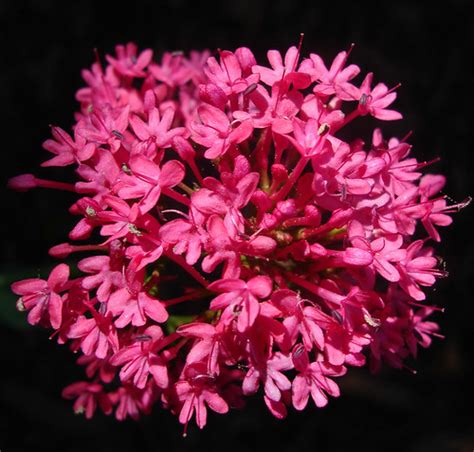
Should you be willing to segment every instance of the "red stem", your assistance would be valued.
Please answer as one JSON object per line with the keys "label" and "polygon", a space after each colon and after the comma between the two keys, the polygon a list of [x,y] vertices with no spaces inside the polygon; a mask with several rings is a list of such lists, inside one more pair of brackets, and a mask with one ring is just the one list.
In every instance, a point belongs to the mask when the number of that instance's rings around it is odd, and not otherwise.
{"label": "red stem", "polygon": [[65,183],[59,182],[40,179],[35,178],[35,182],[36,182],[38,187],[56,189],[69,191],[74,192],[76,192],[76,188],[74,184]]}
{"label": "red stem", "polygon": [[164,253],[167,257],[180,266],[198,282],[204,287],[207,288],[210,283],[194,268],[188,264],[186,262],[184,258],[169,251],[164,251]]}
{"label": "red stem", "polygon": [[207,296],[207,291],[197,290],[192,293],[175,298],[166,300],[162,300],[162,303],[167,307],[175,305],[185,301],[202,298],[206,296]]}
{"label": "red stem", "polygon": [[290,176],[282,188],[276,193],[272,197],[272,199],[275,203],[285,198],[289,193],[293,187],[295,183],[300,176],[309,161],[309,157],[302,157],[297,164],[294,169]]}
{"label": "red stem", "polygon": [[190,205],[190,199],[185,196],[181,194],[174,191],[173,189],[169,188],[163,188],[162,191],[163,194],[175,200],[176,201],[188,206]]}

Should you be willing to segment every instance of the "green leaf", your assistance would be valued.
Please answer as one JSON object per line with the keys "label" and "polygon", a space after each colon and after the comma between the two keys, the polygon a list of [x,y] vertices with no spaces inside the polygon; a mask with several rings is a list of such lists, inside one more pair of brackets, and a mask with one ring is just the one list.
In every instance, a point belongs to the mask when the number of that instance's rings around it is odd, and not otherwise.
{"label": "green leaf", "polygon": [[168,334],[170,334],[176,331],[176,330],[180,325],[189,323],[193,321],[196,317],[196,315],[171,315],[168,319],[165,325]]}

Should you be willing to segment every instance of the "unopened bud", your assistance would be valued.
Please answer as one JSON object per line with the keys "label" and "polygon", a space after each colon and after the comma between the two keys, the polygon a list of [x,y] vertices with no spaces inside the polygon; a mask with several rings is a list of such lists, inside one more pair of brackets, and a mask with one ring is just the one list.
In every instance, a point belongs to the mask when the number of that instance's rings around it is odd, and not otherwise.
{"label": "unopened bud", "polygon": [[35,188],[38,186],[36,178],[33,174],[24,174],[12,178],[9,180],[7,186],[12,189],[19,191],[26,191],[30,189]]}
{"label": "unopened bud", "polygon": [[53,257],[63,259],[69,256],[69,255],[73,250],[73,246],[68,243],[61,243],[63,244],[56,245],[49,249],[49,255]]}

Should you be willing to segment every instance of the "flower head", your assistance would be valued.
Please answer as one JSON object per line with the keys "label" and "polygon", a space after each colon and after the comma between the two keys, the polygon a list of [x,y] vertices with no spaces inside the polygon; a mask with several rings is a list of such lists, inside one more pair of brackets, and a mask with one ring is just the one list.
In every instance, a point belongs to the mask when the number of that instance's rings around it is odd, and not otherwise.
{"label": "flower head", "polygon": [[207,422],[208,410],[221,414],[244,405],[244,398],[261,390],[266,405],[274,416],[284,418],[289,406],[302,411],[311,399],[318,408],[341,394],[336,379],[368,360],[374,372],[384,363],[401,369],[405,359],[440,336],[437,324],[429,317],[437,308],[426,305],[427,289],[446,274],[428,241],[440,242],[442,228],[452,223],[451,214],[468,204],[470,199],[452,206],[441,192],[445,176],[421,173],[429,162],[418,162],[405,139],[384,140],[380,128],[374,131],[371,144],[356,138],[347,143],[341,130],[368,115],[385,122],[403,117],[391,107],[398,94],[381,82],[372,87],[373,73],[356,82],[361,68],[348,62],[350,51],[341,51],[329,65],[313,52],[305,59],[299,47],[290,47],[284,54],[272,49],[267,54],[270,67],[258,63],[250,49],[222,50],[216,56],[193,51],[188,59],[182,52],[165,53],[160,63],[152,62],[153,53],[130,44],[116,46],[116,56],[107,55],[105,68],[98,62],[82,73],[87,86],[76,93],[80,106],[72,132],[55,127],[43,147],[53,155],[42,167],[75,165],[76,179],[71,183],[51,181],[26,174],[11,179],[9,187],[20,190],[42,187],[73,191],[78,198],[69,211],[80,218],[68,236],[72,242],[52,246],[50,255],[65,260],[72,253],[85,253],[73,274],[64,262],[55,267],[47,279],[34,278],[13,283],[18,309],[28,311],[28,322],[53,329],[59,341],[78,353],[89,381],[76,382],[64,389],[63,396],[74,401],[74,410],[90,418],[98,408],[120,420],[148,413],[156,402],[171,410],[186,427],[193,418],[201,429]]}

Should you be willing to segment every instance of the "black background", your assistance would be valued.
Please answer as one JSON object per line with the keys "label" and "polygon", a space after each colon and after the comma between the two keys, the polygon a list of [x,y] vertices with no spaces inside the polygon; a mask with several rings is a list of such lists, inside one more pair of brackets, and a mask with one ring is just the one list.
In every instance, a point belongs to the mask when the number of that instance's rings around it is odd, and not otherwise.
{"label": "black background", "polygon": [[[300,31],[305,33],[303,53],[316,52],[328,60],[353,42],[357,43],[350,60],[391,87],[401,81],[396,107],[405,115],[402,122],[383,125],[390,133],[402,135],[413,129],[414,151],[419,159],[442,158],[430,171],[443,173],[449,178],[445,192],[459,202],[472,193],[473,141],[473,73],[474,23],[469,1],[450,1],[434,7],[430,2],[380,2],[380,5],[362,2],[273,0],[264,2],[237,1],[206,4],[176,0],[165,2],[135,2],[123,7],[116,2],[0,1],[0,97],[1,133],[0,276],[3,286],[12,278],[43,275],[53,262],[47,255],[48,247],[64,241],[73,220],[66,212],[74,197],[42,190],[25,193],[9,192],[4,188],[9,177],[24,172],[68,178],[63,170],[37,170],[47,153],[40,146],[49,135],[49,124],[70,128],[76,106],[73,93],[82,85],[80,70],[94,62],[93,47],[102,55],[113,52],[114,45],[134,40],[141,48],[152,47],[158,56],[165,50],[232,49],[244,45],[252,48],[261,64],[266,63],[265,52],[272,47],[283,51],[298,42]],[[415,365],[419,374],[385,369],[380,376],[371,376],[366,369],[352,369],[341,382],[343,396],[322,410],[310,406],[302,413],[291,412],[285,421],[274,420],[259,399],[251,399],[244,411],[236,411],[224,416],[212,415],[204,432],[192,427],[186,440],[180,437],[182,429],[174,417],[156,407],[151,416],[138,422],[120,422],[99,415],[90,422],[73,414],[70,403],[61,399],[61,388],[83,376],[67,349],[47,340],[47,332],[27,326],[23,317],[10,313],[15,299],[2,290],[0,337],[0,448],[2,452],[48,450],[81,451],[88,447],[100,451],[248,450],[319,451],[367,450],[427,451],[474,450],[473,391],[473,268],[472,206],[455,216],[455,222],[446,232],[438,250],[445,257],[450,276],[429,293],[430,301],[447,308],[445,315],[437,317],[447,338],[422,351]]]}

